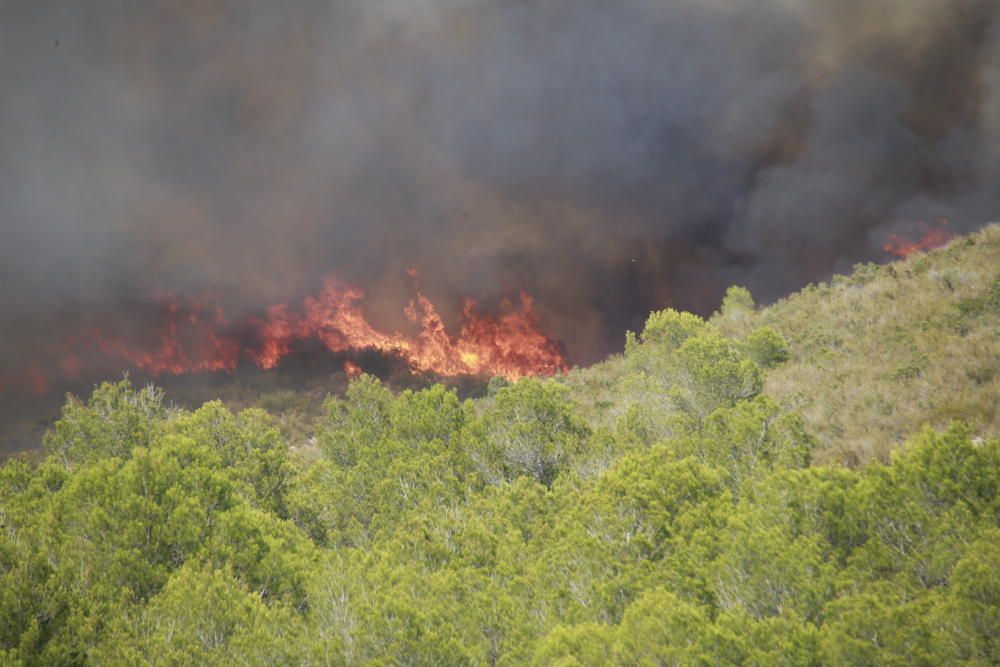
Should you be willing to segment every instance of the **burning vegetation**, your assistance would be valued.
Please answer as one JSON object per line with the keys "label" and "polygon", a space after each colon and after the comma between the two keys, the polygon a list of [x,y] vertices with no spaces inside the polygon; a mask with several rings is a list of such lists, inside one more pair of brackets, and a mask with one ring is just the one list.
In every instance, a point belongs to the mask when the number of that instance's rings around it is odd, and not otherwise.
{"label": "burning vegetation", "polygon": [[[450,334],[435,306],[417,287],[404,313],[415,331],[409,333],[381,331],[370,322],[363,309],[364,290],[329,276],[318,294],[307,297],[296,307],[283,302],[267,308],[263,316],[253,316],[231,322],[220,304],[211,300],[184,299],[172,294],[155,294],[146,320],[152,323],[137,330],[109,331],[96,327],[65,340],[61,350],[50,357],[57,360],[50,369],[34,362],[0,380],[0,391],[18,390],[41,394],[48,390],[54,377],[73,379],[122,366],[156,376],[235,371],[245,361],[266,370],[275,369],[299,346],[318,343],[328,352],[347,355],[369,351],[401,360],[413,371],[447,377],[466,376],[502,376],[508,379],[552,374],[569,369],[560,344],[540,331],[531,296],[521,291],[518,305],[505,297],[497,314],[479,313],[475,299],[465,298],[457,331]],[[353,378],[363,370],[358,361],[344,360],[344,372]]]}
{"label": "burning vegetation", "polygon": [[883,250],[888,254],[896,258],[905,258],[915,252],[922,252],[943,246],[955,236],[948,227],[948,220],[940,220],[932,226],[922,221],[916,223],[910,233],[906,233],[900,230],[893,231],[886,239],[883,245]]}

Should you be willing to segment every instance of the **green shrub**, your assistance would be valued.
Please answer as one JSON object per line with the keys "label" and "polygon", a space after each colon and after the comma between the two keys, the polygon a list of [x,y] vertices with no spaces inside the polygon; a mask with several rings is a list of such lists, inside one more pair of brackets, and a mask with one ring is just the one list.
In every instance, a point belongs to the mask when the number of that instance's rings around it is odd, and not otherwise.
{"label": "green shrub", "polygon": [[769,327],[763,327],[751,332],[746,341],[747,350],[751,359],[759,366],[766,369],[772,368],[788,360],[790,355],[788,346],[784,339],[773,329]]}

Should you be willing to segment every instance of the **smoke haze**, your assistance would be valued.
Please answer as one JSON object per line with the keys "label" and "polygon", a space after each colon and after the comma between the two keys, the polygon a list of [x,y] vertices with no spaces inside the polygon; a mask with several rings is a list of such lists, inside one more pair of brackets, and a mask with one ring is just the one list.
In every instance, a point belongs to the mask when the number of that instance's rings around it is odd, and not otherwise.
{"label": "smoke haze", "polygon": [[1000,4],[993,0],[523,0],[191,1],[147,2],[8,0],[0,5],[0,371],[44,353],[47,342],[92,324],[139,319],[151,293],[212,294],[232,312],[248,312],[313,292],[331,272],[365,289],[372,320],[390,329],[402,326],[402,306],[411,295],[406,269],[419,269],[423,288],[453,322],[465,294],[492,304],[521,288],[533,294],[543,330],[563,341],[572,363],[587,363],[621,347],[623,329],[638,326],[649,310],[671,305],[707,314],[728,284],[743,283],[763,302],[863,260],[882,259],[881,242],[894,222],[947,218],[959,233],[996,219],[1000,208]]}

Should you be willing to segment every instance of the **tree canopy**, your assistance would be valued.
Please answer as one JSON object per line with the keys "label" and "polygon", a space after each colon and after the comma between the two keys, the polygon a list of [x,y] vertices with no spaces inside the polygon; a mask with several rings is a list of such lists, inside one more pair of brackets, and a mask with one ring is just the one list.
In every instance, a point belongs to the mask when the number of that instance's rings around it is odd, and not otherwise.
{"label": "tree canopy", "polygon": [[16,665],[159,664],[823,665],[828,664],[1000,664],[1000,443],[964,421],[919,430],[886,458],[851,467],[815,461],[819,440],[808,417],[768,391],[769,382],[799,354],[775,327],[762,325],[749,292],[734,288],[712,320],[670,310],[653,313],[639,336],[631,335],[614,371],[493,383],[481,398],[467,401],[442,384],[396,394],[374,377],[360,376],[341,397],[328,397],[307,441],[291,442],[279,419],[256,407],[236,412],[217,400],[190,411],[170,406],[158,389],[121,382],[98,385],[88,400],[69,398],[35,462],[13,459],[0,467],[0,663]]}

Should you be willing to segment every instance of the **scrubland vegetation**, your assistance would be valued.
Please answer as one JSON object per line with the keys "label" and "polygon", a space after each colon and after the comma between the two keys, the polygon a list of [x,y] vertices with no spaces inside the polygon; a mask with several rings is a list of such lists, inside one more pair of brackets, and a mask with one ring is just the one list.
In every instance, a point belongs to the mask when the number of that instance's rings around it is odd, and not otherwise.
{"label": "scrubland vegetation", "polygon": [[0,662],[7,664],[264,664],[983,665],[1000,663],[1000,390],[1000,229],[992,227],[937,251],[888,266],[859,266],[851,276],[809,288],[769,308],[756,309],[748,291],[731,288],[718,314],[708,320],[670,310],[652,313],[642,332],[626,336],[624,354],[555,379],[490,382],[486,397],[464,401],[444,385],[394,394],[374,378],[362,375],[312,419],[296,396],[275,397],[237,413],[217,401],[192,411],[171,407],[159,390],[122,383],[100,385],[86,402],[71,398],[44,443],[45,457],[37,463],[13,459],[0,468]]}

